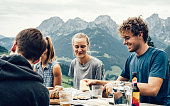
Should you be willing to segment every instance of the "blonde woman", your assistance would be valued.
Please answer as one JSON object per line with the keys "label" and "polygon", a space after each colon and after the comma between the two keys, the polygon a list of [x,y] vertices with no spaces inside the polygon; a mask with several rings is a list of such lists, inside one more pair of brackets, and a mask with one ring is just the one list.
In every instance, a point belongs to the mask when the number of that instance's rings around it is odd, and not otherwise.
{"label": "blonde woman", "polygon": [[101,80],[103,77],[104,70],[103,65],[103,63],[98,59],[94,57],[87,54],[88,49],[89,51],[90,44],[89,39],[87,35],[83,33],[78,33],[74,35],[72,39],[72,45],[73,51],[76,57],[77,58],[73,59],[70,65],[69,74],[69,76],[74,77],[74,82],[73,80],[74,88],[79,89],[80,84],[80,80],[87,78],[88,79],[96,79]]}
{"label": "blonde woman", "polygon": [[47,36],[46,39],[47,43],[47,47],[45,51],[42,55],[40,59],[40,62],[39,62],[35,65],[34,70],[35,71],[40,74],[43,78],[44,82],[43,84],[47,87],[53,87],[57,85],[61,85],[61,70],[60,66],[55,60],[55,53],[53,45],[51,41],[50,37]]}

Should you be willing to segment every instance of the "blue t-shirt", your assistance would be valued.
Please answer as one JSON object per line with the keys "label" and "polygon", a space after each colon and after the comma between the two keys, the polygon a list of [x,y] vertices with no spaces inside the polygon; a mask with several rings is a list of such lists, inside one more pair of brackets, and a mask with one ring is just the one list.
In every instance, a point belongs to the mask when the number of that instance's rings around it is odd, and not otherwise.
{"label": "blue t-shirt", "polygon": [[167,97],[169,93],[168,85],[169,77],[168,60],[167,56],[165,52],[152,47],[149,47],[147,51],[142,55],[138,57],[137,55],[136,57],[136,53],[132,53],[128,58],[126,62],[125,67],[122,72],[120,76],[124,77],[125,78],[130,79],[131,82],[132,80],[132,74],[133,72],[137,72],[137,76],[138,82],[144,83],[148,83],[149,76],[150,77],[158,77],[163,79],[163,82],[161,87],[156,97],[148,96],[141,96],[140,98],[140,102],[143,103],[147,103],[158,104],[163,105],[161,104],[166,104],[168,100],[170,101]]}

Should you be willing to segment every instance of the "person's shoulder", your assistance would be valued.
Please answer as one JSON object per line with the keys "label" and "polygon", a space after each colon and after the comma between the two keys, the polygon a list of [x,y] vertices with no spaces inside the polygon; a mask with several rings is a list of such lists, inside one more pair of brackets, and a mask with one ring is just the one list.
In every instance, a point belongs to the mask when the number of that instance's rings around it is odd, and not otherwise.
{"label": "person's shoulder", "polygon": [[71,64],[75,64],[76,62],[77,60],[78,62],[77,58],[74,58],[71,62]]}
{"label": "person's shoulder", "polygon": [[60,65],[59,62],[58,62],[55,60],[53,60],[52,63],[53,70],[55,68],[56,69],[60,69]]}
{"label": "person's shoulder", "polygon": [[149,47],[148,50],[151,52],[163,52],[163,50],[153,47]]}
{"label": "person's shoulder", "polygon": [[54,60],[51,62],[53,66],[55,65],[59,65],[59,62],[55,60]]}
{"label": "person's shoulder", "polygon": [[41,62],[40,61],[34,65],[35,68],[39,68],[41,66]]}
{"label": "person's shoulder", "polygon": [[57,62],[53,67],[53,74],[56,74],[61,73],[61,68],[59,64]]}
{"label": "person's shoulder", "polygon": [[58,63],[56,63],[56,65],[55,63],[53,67],[56,68],[60,68],[60,64]]}
{"label": "person's shoulder", "polygon": [[166,52],[164,50],[152,47],[149,47],[150,54],[151,53],[155,55],[161,54],[162,55],[166,55]]}
{"label": "person's shoulder", "polygon": [[162,61],[166,62],[164,61],[168,62],[168,56],[165,51],[157,48],[149,47],[150,50],[148,54],[149,54],[149,55],[154,62],[155,59],[159,59],[160,63],[161,61],[164,62]]}
{"label": "person's shoulder", "polygon": [[9,61],[17,59],[17,60],[20,59],[24,59],[22,58],[26,59],[22,56],[17,54],[7,55],[3,54],[3,56],[2,54],[0,58],[3,60]]}
{"label": "person's shoulder", "polygon": [[91,56],[92,61],[103,62],[101,60],[95,57]]}
{"label": "person's shoulder", "polygon": [[0,59],[3,60],[7,61],[10,57],[11,59],[11,55],[6,55],[4,54],[0,56]]}
{"label": "person's shoulder", "polygon": [[92,56],[91,55],[91,59],[92,63],[96,64],[103,65],[103,62],[97,58]]}

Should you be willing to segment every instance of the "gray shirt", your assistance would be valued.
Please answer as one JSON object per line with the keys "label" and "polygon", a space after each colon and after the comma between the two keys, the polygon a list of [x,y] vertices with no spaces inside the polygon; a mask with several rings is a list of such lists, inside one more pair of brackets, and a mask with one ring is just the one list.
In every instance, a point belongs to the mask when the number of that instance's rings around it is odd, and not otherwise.
{"label": "gray shirt", "polygon": [[100,61],[100,60],[96,58],[91,56],[90,62],[89,60],[86,64],[82,65],[79,63],[78,58],[76,58],[73,60],[72,61],[70,65],[69,73],[68,75],[72,77],[74,77],[73,84],[74,84],[74,88],[79,89],[80,84],[80,80],[85,79],[85,78],[88,79],[95,79],[102,80],[104,75],[105,70],[104,69],[102,61]]}

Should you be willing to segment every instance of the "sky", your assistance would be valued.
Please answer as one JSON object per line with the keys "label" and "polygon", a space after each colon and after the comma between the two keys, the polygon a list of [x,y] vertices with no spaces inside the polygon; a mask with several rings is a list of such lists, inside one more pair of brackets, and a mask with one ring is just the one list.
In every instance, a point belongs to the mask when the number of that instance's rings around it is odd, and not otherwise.
{"label": "sky", "polygon": [[11,37],[13,37],[17,35],[19,31],[20,31],[27,28],[35,28],[39,26],[43,20],[49,19],[51,17],[57,16],[64,20],[65,22],[69,19],[73,19],[77,17],[78,17],[88,22],[94,21],[99,15],[109,15],[118,25],[129,17],[134,17],[142,15],[142,18],[145,19],[150,16],[154,13],[158,13],[159,17],[163,19],[165,19],[170,16],[170,0],[0,0],[0,35]]}

